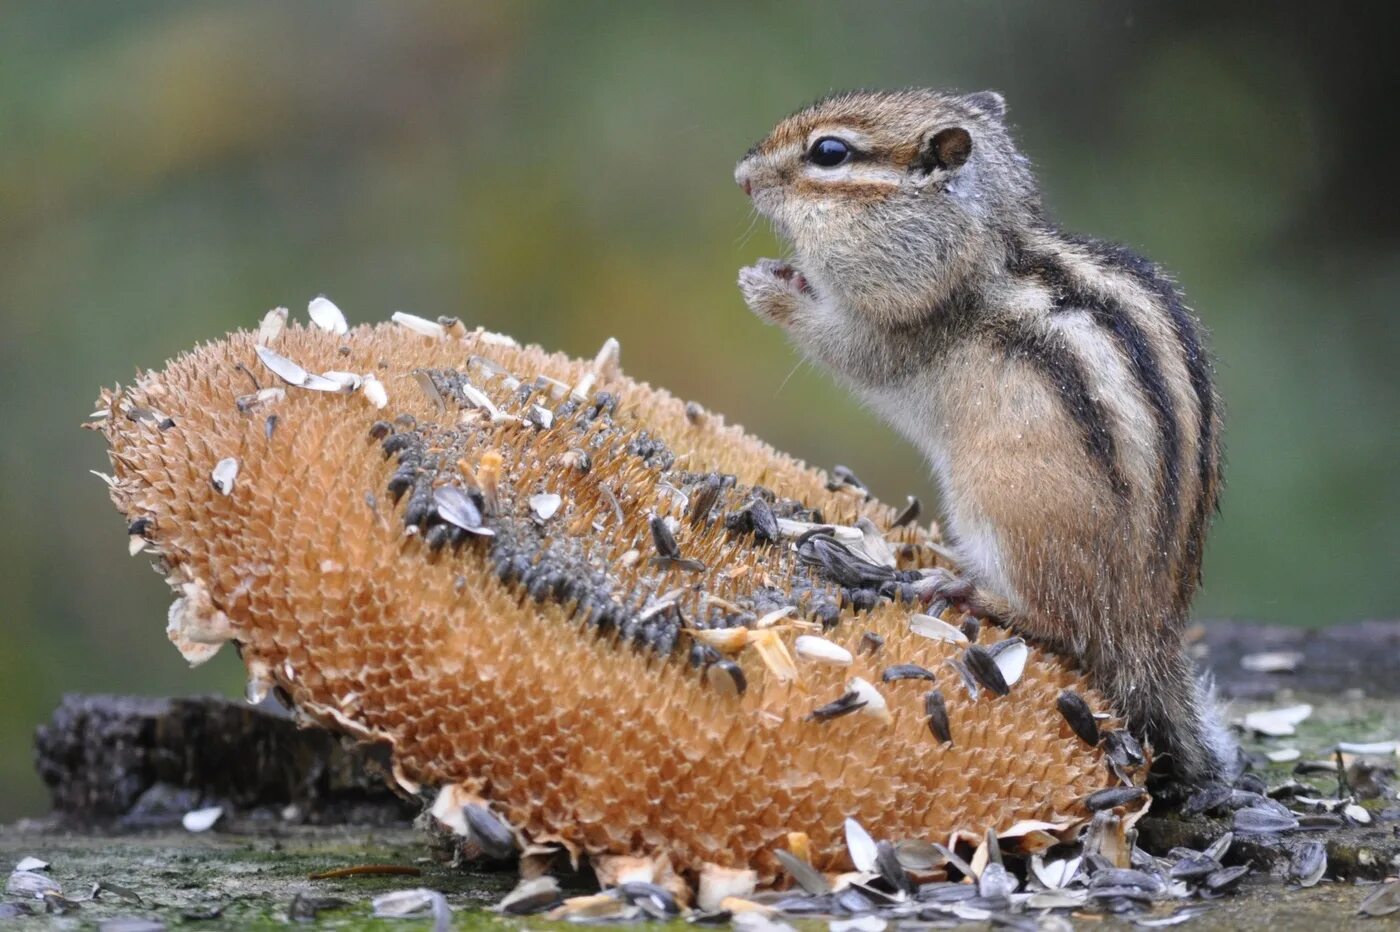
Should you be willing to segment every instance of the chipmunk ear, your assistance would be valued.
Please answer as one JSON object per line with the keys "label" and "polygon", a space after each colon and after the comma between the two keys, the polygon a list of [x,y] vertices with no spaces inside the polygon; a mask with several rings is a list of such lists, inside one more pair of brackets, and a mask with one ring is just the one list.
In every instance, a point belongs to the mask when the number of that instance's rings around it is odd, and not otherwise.
{"label": "chipmunk ear", "polygon": [[1004,118],[1006,110],[1005,98],[998,92],[990,90],[965,95],[963,99],[968,105],[1000,121]]}
{"label": "chipmunk ear", "polygon": [[963,165],[970,156],[973,145],[971,136],[965,128],[955,126],[943,129],[933,134],[926,143],[921,161],[924,171],[931,172],[936,168],[952,171]]}

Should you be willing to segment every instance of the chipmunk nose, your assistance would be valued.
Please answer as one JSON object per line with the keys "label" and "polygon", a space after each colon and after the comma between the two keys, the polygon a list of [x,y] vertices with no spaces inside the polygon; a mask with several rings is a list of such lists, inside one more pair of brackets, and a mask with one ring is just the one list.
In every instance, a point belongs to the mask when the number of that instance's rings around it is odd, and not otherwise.
{"label": "chipmunk nose", "polygon": [[734,177],[736,182],[741,188],[746,196],[752,196],[752,165],[749,159],[745,159],[736,166]]}

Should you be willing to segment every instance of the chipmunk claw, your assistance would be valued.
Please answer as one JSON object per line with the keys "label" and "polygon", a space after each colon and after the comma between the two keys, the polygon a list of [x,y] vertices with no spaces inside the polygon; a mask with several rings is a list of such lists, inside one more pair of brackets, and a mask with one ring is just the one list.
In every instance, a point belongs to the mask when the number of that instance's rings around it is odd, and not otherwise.
{"label": "chipmunk claw", "polygon": [[941,599],[964,612],[983,620],[996,621],[1004,620],[1009,612],[1005,600],[982,589],[969,579],[939,566],[923,578],[919,586],[921,596],[926,603]]}

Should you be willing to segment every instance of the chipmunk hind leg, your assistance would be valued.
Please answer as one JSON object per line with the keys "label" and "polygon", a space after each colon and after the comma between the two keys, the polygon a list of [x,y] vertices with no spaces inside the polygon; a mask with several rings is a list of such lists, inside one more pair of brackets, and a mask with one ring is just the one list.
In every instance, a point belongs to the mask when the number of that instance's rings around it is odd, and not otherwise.
{"label": "chipmunk hind leg", "polygon": [[1199,678],[1190,659],[1176,644],[1163,644],[1155,649],[1136,646],[1131,657],[1099,657],[1091,665],[1091,678],[1127,720],[1130,730],[1150,743],[1154,751],[1153,783],[1160,787],[1178,789],[1216,781],[1231,782],[1238,774],[1239,748],[1223,721],[1210,680]]}

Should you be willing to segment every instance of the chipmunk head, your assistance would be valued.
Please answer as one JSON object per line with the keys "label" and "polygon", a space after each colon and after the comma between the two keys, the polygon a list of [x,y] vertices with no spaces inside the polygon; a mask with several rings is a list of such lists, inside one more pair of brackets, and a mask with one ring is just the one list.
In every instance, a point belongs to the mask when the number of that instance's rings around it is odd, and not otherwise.
{"label": "chipmunk head", "polygon": [[891,92],[856,92],[834,95],[784,119],[738,163],[734,178],[794,249],[793,268],[819,297],[832,296],[862,313],[896,322],[930,312],[998,250],[1008,223],[1037,209],[1034,183],[1025,160],[1014,148],[1003,122],[1004,100],[994,92],[959,95],[916,89]]}

